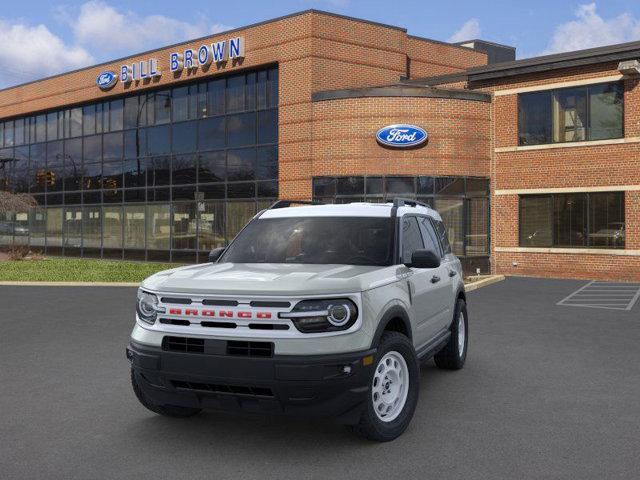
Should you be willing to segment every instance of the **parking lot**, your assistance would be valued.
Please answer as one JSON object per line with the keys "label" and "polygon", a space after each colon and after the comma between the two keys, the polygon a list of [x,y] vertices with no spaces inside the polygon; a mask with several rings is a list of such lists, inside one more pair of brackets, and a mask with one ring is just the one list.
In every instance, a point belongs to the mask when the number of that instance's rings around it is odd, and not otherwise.
{"label": "parking lot", "polygon": [[571,308],[556,304],[589,282],[512,278],[503,282],[469,293],[470,345],[466,368],[458,372],[440,371],[430,362],[422,367],[420,402],[411,426],[401,438],[389,444],[372,444],[352,435],[340,426],[319,420],[302,420],[207,413],[184,421],[156,416],[139,405],[131,390],[124,350],[133,320],[135,288],[0,287],[0,412],[0,478],[87,478],[339,479],[345,478],[568,479],[637,478],[639,470],[640,394],[640,305],[625,309]]}

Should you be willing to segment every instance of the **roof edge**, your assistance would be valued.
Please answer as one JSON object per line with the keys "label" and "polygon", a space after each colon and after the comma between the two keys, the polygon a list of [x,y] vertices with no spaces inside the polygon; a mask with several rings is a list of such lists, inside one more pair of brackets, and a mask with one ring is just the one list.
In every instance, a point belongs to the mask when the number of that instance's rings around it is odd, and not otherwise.
{"label": "roof edge", "polygon": [[312,94],[312,102],[317,102],[358,98],[385,97],[406,97],[439,98],[466,100],[470,101],[491,102],[491,95],[487,93],[468,91],[469,90],[442,89],[430,87],[398,84],[389,86],[319,91]]}

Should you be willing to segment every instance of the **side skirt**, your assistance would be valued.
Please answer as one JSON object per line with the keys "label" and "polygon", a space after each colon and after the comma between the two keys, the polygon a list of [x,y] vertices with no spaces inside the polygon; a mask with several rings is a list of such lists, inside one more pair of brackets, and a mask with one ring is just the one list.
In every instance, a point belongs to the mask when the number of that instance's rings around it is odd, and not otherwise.
{"label": "side skirt", "polygon": [[420,362],[423,362],[429,359],[439,352],[441,349],[445,347],[451,335],[451,330],[445,330],[439,334],[432,340],[428,343],[420,348],[416,353]]}

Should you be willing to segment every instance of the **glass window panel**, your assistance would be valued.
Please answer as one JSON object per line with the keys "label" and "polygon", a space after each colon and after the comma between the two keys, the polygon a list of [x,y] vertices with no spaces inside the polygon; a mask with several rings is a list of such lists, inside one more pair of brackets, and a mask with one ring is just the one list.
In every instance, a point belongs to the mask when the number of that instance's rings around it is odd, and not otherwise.
{"label": "glass window panel", "polygon": [[[48,176],[47,181],[47,191],[62,191],[64,183],[64,174],[63,141],[55,141],[47,143],[46,148],[47,164],[46,171]],[[38,166],[38,162],[34,164],[35,158],[32,161],[32,166],[30,175],[32,181],[36,178]],[[35,167],[36,173],[33,172]]]}
{"label": "glass window panel", "polygon": [[41,207],[37,207],[30,210],[29,215],[29,242],[30,246],[45,247],[46,220],[46,209]]}
{"label": "glass window panel", "polygon": [[62,246],[63,216],[63,208],[47,208],[46,221],[46,243],[48,247],[53,246],[58,247]]}
{"label": "glass window panel", "polygon": [[83,225],[83,248],[101,248],[102,227],[101,210],[100,206],[93,207],[84,207],[82,217]]}
{"label": "glass window panel", "polygon": [[435,197],[435,208],[441,215],[448,237],[452,250],[455,255],[464,256],[464,204],[462,199],[443,199]]}
{"label": "glass window panel", "polygon": [[123,155],[123,135],[122,131],[117,133],[111,133],[103,135],[103,156],[104,160],[121,159]]}
{"label": "glass window panel", "polygon": [[[139,159],[130,159],[124,161],[123,171],[124,173],[124,187],[142,187],[146,186],[146,170],[147,166],[150,162],[149,160]],[[153,169],[150,174],[153,178]]]}
{"label": "glass window panel", "polygon": [[259,180],[269,180],[278,178],[278,150],[276,145],[271,147],[259,147],[257,150],[257,163],[256,178]]}
{"label": "glass window panel", "polygon": [[173,201],[182,200],[194,200],[195,198],[196,187],[195,186],[179,187],[173,187],[172,190],[172,197],[171,197]]}
{"label": "glass window panel", "polygon": [[157,155],[170,153],[170,127],[166,125],[162,126],[152,127],[147,129],[147,133],[148,151],[149,155]]}
{"label": "glass window panel", "polygon": [[123,215],[121,206],[108,206],[103,208],[103,247],[106,248],[118,249],[122,248],[122,232],[123,226],[122,217]]}
{"label": "glass window panel", "polygon": [[139,113],[138,95],[134,95],[125,98],[124,101],[123,124],[123,128],[127,129],[134,128],[138,127]]}
{"label": "glass window panel", "polygon": [[209,251],[215,248],[225,246],[226,244],[225,240],[224,223],[225,203],[220,201],[207,201],[200,204],[197,220],[198,220],[198,249],[202,251]]}
{"label": "glass window panel", "polygon": [[607,84],[599,85],[589,87],[590,115],[590,131],[589,140],[595,140],[615,138],[619,138],[623,136],[623,87],[622,83],[611,83]]}
{"label": "glass window panel", "polygon": [[406,194],[410,196],[414,195],[414,177],[386,177],[386,193],[390,195],[395,194]]}
{"label": "glass window panel", "polygon": [[4,123],[0,123],[0,147],[1,149],[4,145]]}
{"label": "glass window panel", "polygon": [[552,138],[551,91],[540,92],[521,94],[518,97],[518,133],[519,145],[530,145],[550,143]]}
{"label": "glass window panel", "polygon": [[47,140],[51,141],[58,139],[58,112],[47,113],[47,120],[46,118],[47,126]]}
{"label": "glass window panel", "polygon": [[273,143],[277,143],[278,139],[277,118],[277,109],[267,110],[258,112],[258,144]]}
{"label": "glass window panel", "polygon": [[14,145],[14,121],[4,122],[4,145],[5,147],[9,147]]}
{"label": "glass window panel", "polygon": [[85,163],[83,166],[83,190],[90,190],[97,189],[101,188],[102,167],[102,163]]}
{"label": "glass window panel", "polygon": [[109,131],[118,131],[123,129],[123,111],[124,107],[122,98],[117,100],[112,100],[109,104]]}
{"label": "glass window panel", "polygon": [[13,219],[14,220],[13,229],[13,245],[28,245],[29,241],[29,215],[28,211],[16,212]]}
{"label": "glass window panel", "polygon": [[174,122],[187,120],[189,118],[188,111],[188,99],[189,87],[185,85],[184,87],[174,88],[172,92],[172,113]]}
{"label": "glass window panel", "polygon": [[553,196],[520,196],[520,246],[543,247],[548,247],[552,245]]}
{"label": "glass window panel", "polygon": [[402,263],[411,263],[412,259],[412,255],[415,250],[423,249],[424,245],[416,217],[412,216],[405,216],[402,220]]}
{"label": "glass window panel", "polygon": [[116,189],[122,187],[123,177],[123,165],[122,161],[105,161],[103,165],[102,178],[101,184],[103,189]]}
{"label": "glass window panel", "polygon": [[193,118],[202,118],[207,116],[207,87],[206,83],[199,83],[197,86],[197,96],[196,111]]}
{"label": "glass window panel", "polygon": [[466,192],[467,196],[485,196],[489,195],[489,179],[477,178],[466,178]]}
{"label": "glass window panel", "polygon": [[64,143],[64,187],[66,191],[79,190],[81,186],[82,168],[82,139],[78,138],[79,139],[67,140]]}
{"label": "glass window panel", "polygon": [[337,179],[337,195],[359,195],[361,196],[364,192],[364,177],[341,177]]}
{"label": "glass window panel", "polygon": [[28,193],[30,181],[29,174],[29,146],[26,145],[21,147],[16,147],[14,151],[14,161],[12,177],[12,182],[16,193]]}
{"label": "glass window panel", "polygon": [[383,194],[383,177],[366,177],[366,195],[378,195]]}
{"label": "glass window panel", "polygon": [[138,189],[128,189],[124,190],[124,203],[138,203],[146,201],[146,190],[142,188]]}
{"label": "glass window panel", "polygon": [[159,204],[157,205],[146,205],[146,215],[147,221],[146,225],[147,239],[147,249],[168,250],[170,245],[170,215],[169,204]]}
{"label": "glass window panel", "polygon": [[467,228],[466,231],[466,256],[483,255],[489,255],[488,234],[488,198],[473,198],[468,200]]}
{"label": "glass window panel", "polygon": [[256,116],[254,112],[240,114],[227,116],[227,145],[230,147],[237,147],[256,144]]}
{"label": "glass window panel", "polygon": [[172,148],[174,153],[186,153],[196,151],[197,131],[197,121],[191,121],[189,122],[185,122],[173,124],[172,129]]}
{"label": "glass window panel", "polygon": [[[25,142],[25,132],[26,134],[25,125],[25,119],[16,119],[14,122],[14,145],[23,145]],[[44,141],[46,138],[38,140],[39,141]],[[44,118],[44,115],[43,115],[38,118]],[[44,133],[46,134],[46,130]]]}
{"label": "glass window panel", "polygon": [[417,191],[418,195],[432,195],[434,191],[434,184],[435,182],[433,177],[427,176],[418,176],[417,179]]}
{"label": "glass window panel", "polygon": [[552,105],[553,119],[553,142],[567,142],[582,141],[586,140],[586,133],[588,124],[587,111],[587,87],[564,89],[554,92]]}
{"label": "glass window panel", "polygon": [[46,197],[46,202],[47,206],[55,205],[59,205],[63,204],[63,194],[57,193],[55,194],[47,194]]}
{"label": "glass window panel", "polygon": [[65,247],[78,248],[82,246],[82,207],[66,207],[64,210],[64,228],[63,235]]}
{"label": "glass window panel", "polygon": [[169,201],[171,197],[170,196],[170,188],[166,187],[167,188],[156,188],[147,190],[147,198],[149,202]]}
{"label": "glass window panel", "polygon": [[173,205],[173,228],[172,245],[173,249],[188,250],[196,250],[196,205],[192,202],[188,203],[177,203]]}
{"label": "glass window panel", "polygon": [[268,81],[267,83],[268,71],[266,70],[262,70],[257,73],[257,83],[256,87],[257,93],[257,108],[262,109],[267,108],[267,95]]}
{"label": "glass window panel", "polygon": [[82,202],[85,204],[100,204],[102,201],[102,195],[100,191],[85,191],[82,195]]}
{"label": "glass window panel", "polygon": [[463,195],[465,190],[464,178],[460,177],[435,177],[435,195]]}
{"label": "glass window panel", "polygon": [[269,70],[268,79],[268,107],[278,107],[278,74],[279,76],[278,68],[273,68]]}
{"label": "glass window panel", "polygon": [[84,163],[98,162],[102,160],[102,135],[95,135],[93,136],[88,136],[84,137],[83,142],[83,157]]}
{"label": "glass window panel", "polygon": [[[32,193],[45,192],[48,186],[47,184],[51,183],[50,178],[46,164],[47,156],[47,144],[34,144],[30,146],[29,184],[29,188]],[[57,178],[56,183],[50,186],[54,187],[52,191],[58,190],[61,188],[55,188],[57,185]],[[60,153],[52,151],[52,161],[55,157],[55,155]],[[0,153],[0,157],[2,157],[2,153]]]}
{"label": "glass window panel", "polygon": [[237,234],[256,213],[256,205],[254,201],[230,201],[225,205],[227,206],[226,217],[226,233],[227,241],[230,242]]}
{"label": "glass window panel", "polygon": [[587,219],[586,215],[587,199],[586,194],[568,194],[566,195],[556,195],[554,201],[554,220],[555,224],[554,237],[554,245],[561,247],[577,247],[586,246],[586,237]]}
{"label": "glass window panel", "polygon": [[205,199],[225,199],[225,184],[213,184],[211,185],[199,185],[198,190],[200,192],[203,194]]}
{"label": "glass window panel", "polygon": [[122,203],[122,190],[118,189],[103,190],[103,203]]}
{"label": "glass window panel", "polygon": [[225,79],[219,79],[208,82],[207,87],[208,91],[207,114],[208,116],[219,115],[225,113]]}
{"label": "glass window panel", "polygon": [[192,154],[193,155],[178,155],[173,157],[172,164],[172,184],[196,184],[196,174],[197,170],[196,161],[196,156]]}
{"label": "glass window panel", "polygon": [[224,148],[226,144],[225,139],[226,134],[225,129],[225,117],[214,117],[205,119],[199,121],[198,130],[198,150],[211,150]]}
{"label": "glass window panel", "polygon": [[589,216],[590,220],[589,243],[590,247],[617,248],[625,248],[625,221],[624,192],[614,192],[612,193],[598,193],[589,195]]}
{"label": "glass window panel", "polygon": [[168,156],[161,156],[159,157],[155,157],[152,159],[153,165],[153,175],[151,178],[151,171],[148,171],[147,177],[147,181],[149,185],[159,186],[166,185],[170,185],[171,162],[171,158]]}
{"label": "glass window panel", "polygon": [[422,234],[422,238],[425,246],[424,248],[433,252],[440,256],[444,255],[438,239],[438,235],[435,230],[431,220],[425,217],[421,217],[417,220]]}
{"label": "glass window panel", "polygon": [[248,149],[230,150],[228,151],[227,160],[227,172],[228,180],[231,181],[254,180],[256,171],[256,150],[253,148],[246,148]]}
{"label": "glass window panel", "polygon": [[256,110],[256,72],[250,72],[246,74],[245,100],[245,108],[248,110]]}
{"label": "glass window panel", "polygon": [[226,112],[235,112],[245,110],[245,75],[241,74],[239,75],[235,75],[227,78],[226,99]]}
{"label": "glass window panel", "polygon": [[103,131],[108,131],[109,119],[108,114],[108,110],[109,106],[107,102],[101,103],[95,105],[96,111],[95,115],[96,119],[96,133],[103,133]]}
{"label": "glass window panel", "polygon": [[137,129],[124,132],[124,156],[127,158],[133,158],[147,155],[146,140],[147,129]]}
{"label": "glass window panel", "polygon": [[14,218],[14,214],[10,212],[0,213],[0,245],[11,245],[13,242]]}
{"label": "glass window panel", "polygon": [[[46,141],[46,127],[47,129],[46,115],[44,114],[36,116],[36,142],[42,142]],[[21,122],[16,121],[16,137],[18,133],[18,126]],[[23,136],[24,134],[24,130],[22,130]],[[17,140],[16,143],[17,145]]]}
{"label": "glass window panel", "polygon": [[167,89],[167,91],[156,92],[154,95],[154,124],[160,124],[169,123],[171,116],[171,102],[170,93]]}
{"label": "glass window panel", "polygon": [[243,182],[241,183],[231,183],[227,184],[227,198],[252,198],[256,196],[255,187],[255,182]]}
{"label": "glass window panel", "polygon": [[258,182],[257,186],[258,190],[257,195],[260,197],[269,197],[278,198],[278,181],[267,181],[265,182]]}
{"label": "glass window panel", "polygon": [[83,135],[94,135],[96,132],[96,120],[95,105],[90,105],[83,107]]}
{"label": "glass window panel", "polygon": [[145,249],[145,205],[126,205],[124,208],[124,247],[132,249]]}
{"label": "glass window panel", "polygon": [[79,107],[69,110],[69,135],[67,136],[73,137],[77,137],[82,135],[82,108]]}
{"label": "glass window panel", "polygon": [[319,197],[335,197],[336,191],[337,182],[335,178],[325,177],[318,178],[313,178],[313,194],[314,198]]}

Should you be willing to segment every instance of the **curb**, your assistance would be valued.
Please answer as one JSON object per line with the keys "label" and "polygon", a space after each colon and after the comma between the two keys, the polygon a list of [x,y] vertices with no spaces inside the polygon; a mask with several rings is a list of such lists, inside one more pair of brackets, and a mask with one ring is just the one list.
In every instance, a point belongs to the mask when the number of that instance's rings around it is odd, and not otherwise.
{"label": "curb", "polygon": [[115,282],[44,282],[32,281],[22,282],[16,281],[0,281],[0,286],[46,286],[51,287],[62,286],[67,287],[71,286],[76,287],[138,287],[141,283]]}
{"label": "curb", "polygon": [[465,285],[465,292],[470,292],[489,285],[500,282],[506,279],[504,275],[493,275],[489,277],[467,285]]}

